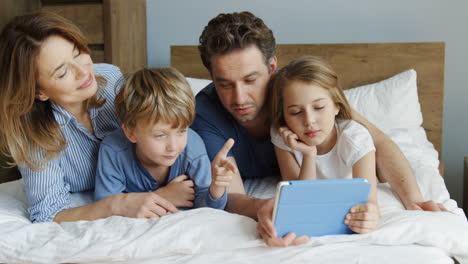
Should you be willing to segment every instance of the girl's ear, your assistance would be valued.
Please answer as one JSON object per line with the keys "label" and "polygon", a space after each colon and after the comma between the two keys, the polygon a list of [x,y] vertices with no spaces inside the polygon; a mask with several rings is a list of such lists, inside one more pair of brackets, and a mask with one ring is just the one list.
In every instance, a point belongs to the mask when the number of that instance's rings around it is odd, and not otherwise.
{"label": "girl's ear", "polygon": [[39,100],[43,101],[47,101],[49,98],[43,91],[39,90],[36,92],[36,96],[35,97]]}
{"label": "girl's ear", "polygon": [[127,128],[123,123],[122,126],[121,126],[124,132],[124,133],[129,140],[130,141],[133,143],[136,143],[137,141],[137,140],[133,133],[134,129],[131,129]]}
{"label": "girl's ear", "polygon": [[341,109],[340,105],[337,103],[334,105],[336,106],[335,109],[335,117],[338,115]]}

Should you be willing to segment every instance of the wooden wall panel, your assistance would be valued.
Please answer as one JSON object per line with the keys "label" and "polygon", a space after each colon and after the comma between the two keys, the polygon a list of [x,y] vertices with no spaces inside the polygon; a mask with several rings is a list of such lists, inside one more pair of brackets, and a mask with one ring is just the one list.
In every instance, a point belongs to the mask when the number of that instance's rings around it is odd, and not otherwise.
{"label": "wooden wall panel", "polygon": [[77,4],[69,5],[71,4],[53,5],[43,5],[42,10],[51,12],[59,14],[64,17],[72,21],[80,28],[87,38],[90,44],[104,44],[103,21],[103,9],[102,4],[98,3],[86,3],[84,4]]}
{"label": "wooden wall panel", "polygon": [[105,43],[105,59],[119,66],[123,72],[131,72],[147,66],[146,31],[146,0],[135,0],[131,1],[123,0],[104,0],[104,23],[105,27],[104,31]]}

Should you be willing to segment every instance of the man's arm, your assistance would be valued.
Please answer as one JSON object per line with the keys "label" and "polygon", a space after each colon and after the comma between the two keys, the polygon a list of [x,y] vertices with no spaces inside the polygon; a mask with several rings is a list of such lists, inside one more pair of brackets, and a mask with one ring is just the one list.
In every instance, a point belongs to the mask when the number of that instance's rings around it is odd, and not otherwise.
{"label": "man's arm", "polygon": [[421,193],[412,170],[406,158],[395,143],[379,129],[369,122],[359,113],[353,110],[353,119],[365,126],[369,131],[373,139],[376,150],[376,163],[378,179],[382,182],[389,182],[392,188],[397,194],[407,209],[422,209],[417,205],[425,201]]}
{"label": "man's arm", "polygon": [[[262,207],[267,200],[263,199],[256,198],[246,195],[243,183],[238,168],[231,181],[231,183],[228,189],[228,201],[225,210],[229,212],[238,214],[250,217],[257,220],[257,214],[258,210]],[[235,157],[226,157],[237,167],[235,160]]]}

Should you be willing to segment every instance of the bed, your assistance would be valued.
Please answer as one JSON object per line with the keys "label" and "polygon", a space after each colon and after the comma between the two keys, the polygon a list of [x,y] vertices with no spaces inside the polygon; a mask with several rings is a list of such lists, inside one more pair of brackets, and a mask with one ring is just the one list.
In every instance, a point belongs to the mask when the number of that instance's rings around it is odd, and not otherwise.
{"label": "bed", "polygon": [[[306,245],[287,248],[267,248],[257,235],[255,221],[246,217],[208,208],[186,211],[156,219],[134,219],[116,216],[94,221],[31,224],[27,217],[27,205],[20,180],[0,184],[0,262],[5,263],[221,263],[453,263],[459,259],[468,258],[468,224],[465,214],[450,197],[440,173],[443,169],[439,161],[442,142],[442,116],[444,61],[444,43],[386,43],[382,44],[335,44],[279,45],[277,54],[280,67],[296,56],[305,54],[321,56],[330,61],[339,73],[348,98],[352,106],[391,137],[397,144],[408,159],[425,198],[443,203],[450,211],[442,213],[403,210],[402,203],[395,197],[387,183],[379,183],[378,193],[382,214],[379,229],[369,234],[315,237]],[[171,51],[171,65],[184,72],[195,93],[210,82],[208,74],[201,64],[196,46],[172,46]],[[245,182],[247,193],[257,197],[265,198],[273,196],[276,178],[267,178],[260,181],[249,180]],[[78,205],[91,201],[90,193],[73,194],[73,203]]]}

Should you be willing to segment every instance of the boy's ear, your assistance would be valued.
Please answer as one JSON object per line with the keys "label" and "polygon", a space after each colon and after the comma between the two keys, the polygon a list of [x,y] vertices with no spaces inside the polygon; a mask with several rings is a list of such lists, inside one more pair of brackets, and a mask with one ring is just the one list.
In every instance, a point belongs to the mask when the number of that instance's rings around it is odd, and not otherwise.
{"label": "boy's ear", "polygon": [[133,129],[131,129],[127,128],[123,123],[122,126],[121,126],[124,132],[124,133],[129,140],[130,141],[133,143],[136,143],[137,141],[136,137],[133,134]]}

